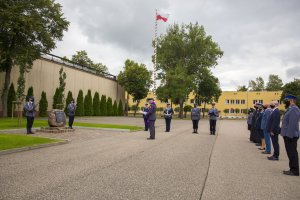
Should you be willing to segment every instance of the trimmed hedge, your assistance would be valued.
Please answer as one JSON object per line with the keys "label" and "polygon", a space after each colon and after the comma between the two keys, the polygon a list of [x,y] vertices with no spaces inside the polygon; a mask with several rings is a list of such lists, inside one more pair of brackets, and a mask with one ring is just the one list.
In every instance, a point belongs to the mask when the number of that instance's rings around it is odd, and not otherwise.
{"label": "trimmed hedge", "polygon": [[88,90],[88,92],[86,96],[85,95],[84,104],[84,112],[85,116],[92,116],[93,114],[93,104],[92,99],[91,90]]}
{"label": "trimmed hedge", "polygon": [[100,115],[103,116],[107,116],[107,107],[106,96],[104,95],[101,96],[100,107]]}
{"label": "trimmed hedge", "polygon": [[107,103],[107,116],[113,116],[113,110],[112,99],[109,97],[108,96]]}
{"label": "trimmed hedge", "polygon": [[123,104],[121,100],[119,100],[118,109],[118,116],[123,116],[124,114]]}

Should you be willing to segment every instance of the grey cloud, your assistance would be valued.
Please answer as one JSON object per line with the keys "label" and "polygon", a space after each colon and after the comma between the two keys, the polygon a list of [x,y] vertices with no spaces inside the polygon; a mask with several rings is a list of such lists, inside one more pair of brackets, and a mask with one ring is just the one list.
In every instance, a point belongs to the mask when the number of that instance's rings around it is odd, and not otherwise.
{"label": "grey cloud", "polygon": [[291,68],[290,68],[286,70],[287,77],[292,78],[300,78],[300,66],[296,66]]}

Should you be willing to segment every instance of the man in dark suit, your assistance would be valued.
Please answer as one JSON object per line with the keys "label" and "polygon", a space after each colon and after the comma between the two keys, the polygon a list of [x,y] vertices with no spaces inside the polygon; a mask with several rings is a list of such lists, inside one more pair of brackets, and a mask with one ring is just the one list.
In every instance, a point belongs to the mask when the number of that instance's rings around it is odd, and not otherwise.
{"label": "man in dark suit", "polygon": [[273,109],[273,110],[269,118],[267,125],[267,130],[270,134],[274,151],[273,155],[267,158],[270,160],[279,160],[279,153],[280,149],[278,141],[278,136],[280,133],[280,112],[278,108],[278,103],[279,102],[275,101],[270,104],[271,109]]}
{"label": "man in dark suit", "polygon": [[148,118],[148,126],[150,133],[150,137],[146,139],[150,140],[154,140],[155,138],[155,128],[156,112],[156,105],[153,98],[148,98],[147,100],[149,104],[149,110],[146,115]]}
{"label": "man in dark suit", "polygon": [[286,111],[283,118],[282,122],[281,135],[283,136],[286,150],[289,160],[289,164],[290,170],[284,171],[283,170],[283,174],[288,175],[295,176],[299,176],[299,162],[297,148],[297,142],[299,138],[300,134],[299,131],[299,127],[300,111],[296,104],[296,102],[297,98],[295,96],[291,95],[286,95],[285,98]]}

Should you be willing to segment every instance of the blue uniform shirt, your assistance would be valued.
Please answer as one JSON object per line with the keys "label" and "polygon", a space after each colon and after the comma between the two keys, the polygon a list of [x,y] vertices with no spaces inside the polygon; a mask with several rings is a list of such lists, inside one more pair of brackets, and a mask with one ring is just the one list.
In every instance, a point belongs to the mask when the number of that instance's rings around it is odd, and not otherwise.
{"label": "blue uniform shirt", "polygon": [[29,102],[31,101],[27,102],[26,102],[24,106],[24,109],[26,117],[35,117],[35,106],[34,102]]}
{"label": "blue uniform shirt", "polygon": [[284,136],[291,138],[298,137],[299,137],[299,127],[300,111],[298,107],[294,105],[295,106],[290,106],[285,113],[283,117],[281,131],[281,135]]}

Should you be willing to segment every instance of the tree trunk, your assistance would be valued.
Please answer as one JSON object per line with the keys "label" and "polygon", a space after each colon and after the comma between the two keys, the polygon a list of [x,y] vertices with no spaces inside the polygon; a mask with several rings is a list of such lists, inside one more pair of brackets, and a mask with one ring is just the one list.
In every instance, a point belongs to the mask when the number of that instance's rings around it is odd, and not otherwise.
{"label": "tree trunk", "polygon": [[3,117],[7,117],[7,102],[9,86],[11,77],[10,75],[11,73],[12,65],[11,67],[12,63],[8,61],[6,61],[10,63],[7,63],[7,67],[5,73],[5,80],[4,84],[3,91],[1,98],[2,102],[2,107]]}
{"label": "tree trunk", "polygon": [[129,100],[129,95],[127,92],[127,98],[126,96],[127,100],[127,101],[125,105],[125,116],[128,116],[128,110],[129,104],[128,106]]}
{"label": "tree trunk", "polygon": [[140,102],[140,100],[137,100],[136,108],[134,112],[134,118],[136,115],[136,111],[137,113],[138,106]]}
{"label": "tree trunk", "polygon": [[204,102],[203,117],[204,119],[205,114],[206,102]]}
{"label": "tree trunk", "polygon": [[182,119],[183,117],[183,100],[180,100],[180,105],[179,114],[179,118]]}

